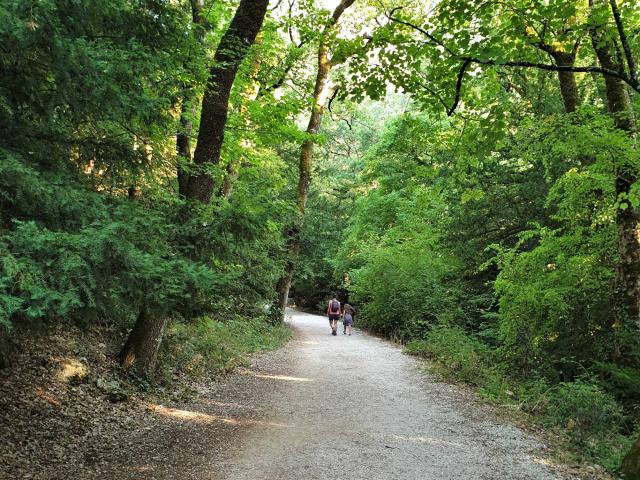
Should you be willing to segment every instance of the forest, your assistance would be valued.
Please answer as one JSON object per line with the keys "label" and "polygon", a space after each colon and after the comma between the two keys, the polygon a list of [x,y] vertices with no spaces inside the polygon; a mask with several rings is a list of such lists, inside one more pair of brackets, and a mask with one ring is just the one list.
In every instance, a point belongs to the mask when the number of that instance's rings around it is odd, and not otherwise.
{"label": "forest", "polygon": [[93,0],[1,0],[0,15],[0,367],[10,370],[23,341],[44,341],[43,330],[116,331],[119,343],[111,355],[121,375],[160,385],[178,369],[230,371],[245,352],[278,347],[291,335],[283,324],[287,305],[322,313],[333,294],[357,307],[357,327],[404,345],[407,352],[427,359],[442,377],[474,386],[488,402],[509,406],[546,428],[560,432],[575,458],[600,464],[607,470],[640,479],[640,157],[637,137],[640,108],[640,5],[633,0]]}

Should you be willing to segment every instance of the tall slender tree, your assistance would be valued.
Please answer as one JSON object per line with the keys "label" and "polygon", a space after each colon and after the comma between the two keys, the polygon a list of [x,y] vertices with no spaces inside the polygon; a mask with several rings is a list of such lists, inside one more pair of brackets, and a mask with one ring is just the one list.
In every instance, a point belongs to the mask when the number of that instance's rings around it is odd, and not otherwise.
{"label": "tall slender tree", "polygon": [[[618,247],[619,259],[616,269],[612,323],[625,323],[628,319],[640,326],[640,209],[634,206],[630,200],[631,187],[639,179],[636,169],[627,165],[615,165],[616,175],[615,185],[620,205],[616,213],[618,232]],[[627,87],[621,79],[605,75],[604,79],[607,107],[614,119],[615,126],[633,137],[636,133],[636,123]],[[614,71],[625,71],[625,60],[616,57],[612,52],[615,48],[614,40],[603,34],[604,26],[595,22],[591,32],[592,43],[599,62],[603,68]],[[594,12],[599,8],[611,8],[617,25],[618,39],[627,53],[628,45],[623,25],[620,19],[615,0],[610,0],[608,6],[606,0],[590,0],[589,4]],[[635,77],[634,61],[630,51],[625,58],[630,76]]]}
{"label": "tall slender tree", "polygon": [[308,125],[306,131],[309,136],[304,140],[301,146],[299,162],[299,174],[296,195],[296,214],[292,223],[286,232],[286,238],[287,258],[284,271],[277,284],[278,314],[281,321],[284,317],[284,310],[287,304],[290,289],[296,262],[300,252],[300,232],[304,219],[305,209],[311,182],[313,161],[314,137],[318,134],[321,124],[328,95],[328,85],[331,72],[336,62],[330,58],[328,39],[345,10],[353,4],[356,0],[342,0],[333,12],[329,22],[324,29],[320,41],[317,53],[317,70],[311,112]]}
{"label": "tall slender tree", "polygon": [[[195,113],[194,100],[193,96],[187,93],[182,99],[180,121],[180,126],[176,136],[176,146],[179,159],[177,167],[177,176],[179,192],[184,193],[187,187],[188,175],[184,167],[191,162],[192,149],[191,144],[191,138],[193,130],[193,126],[192,117]],[[204,6],[204,0],[191,0],[192,22],[193,26],[196,30],[196,36],[201,43],[204,39],[205,27],[206,23],[202,14]]]}

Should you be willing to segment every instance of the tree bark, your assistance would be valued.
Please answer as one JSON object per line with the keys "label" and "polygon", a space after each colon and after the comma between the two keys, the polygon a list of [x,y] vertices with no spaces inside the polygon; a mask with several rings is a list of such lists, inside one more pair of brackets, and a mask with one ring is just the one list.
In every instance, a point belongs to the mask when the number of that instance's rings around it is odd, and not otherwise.
{"label": "tree bark", "polygon": [[284,270],[282,275],[278,281],[276,288],[277,296],[277,319],[279,322],[283,321],[285,309],[288,303],[290,289],[295,268],[295,264],[298,257],[300,248],[299,237],[299,229],[297,225],[292,225],[290,230],[286,231],[287,243],[287,258]]}
{"label": "tree bark", "polygon": [[0,325],[0,369],[11,368],[12,362],[13,347],[9,331],[4,327]]}
{"label": "tree bark", "polygon": [[[532,38],[532,44],[552,57],[555,64],[560,67],[574,67],[575,61],[580,43],[580,39],[574,44],[571,52],[565,51],[563,47],[553,44],[548,44],[542,39]],[[574,112],[580,102],[574,71],[557,71],[561,94],[566,112],[569,113]],[[526,31],[524,35],[529,35]]]}
{"label": "tree bark", "polygon": [[182,165],[191,163],[191,137],[193,126],[191,121],[188,117],[188,107],[186,103],[186,99],[183,99],[181,110],[180,125],[181,127],[177,134],[176,140],[177,152],[179,159],[177,167],[177,171],[178,191],[180,195],[186,196],[186,192],[188,183],[188,175]]}
{"label": "tree bark", "polygon": [[156,365],[158,352],[160,347],[165,326],[167,322],[167,318],[163,316],[154,316],[150,315],[144,311],[141,311],[134,326],[129,335],[127,340],[120,353],[120,363],[123,368],[128,370],[133,368],[141,377],[148,378],[154,372]]}
{"label": "tree bark", "polygon": [[621,472],[626,480],[640,480],[640,438],[638,438],[633,445],[631,449],[625,457],[622,464]]}
{"label": "tree bark", "polygon": [[299,173],[296,197],[296,214],[293,223],[286,233],[287,261],[284,271],[277,284],[277,314],[280,321],[284,321],[284,315],[294,271],[300,249],[300,232],[303,224],[305,211],[312,175],[314,138],[318,133],[322,120],[326,100],[328,95],[327,86],[333,65],[329,58],[329,51],[327,43],[327,35],[337,23],[343,12],[356,1],[354,0],[342,0],[333,12],[330,23],[324,29],[317,55],[317,73],[314,89],[311,113],[306,131],[309,136],[301,145],[299,164]]}
{"label": "tree bark", "polygon": [[231,161],[227,166],[223,183],[222,187],[220,191],[220,196],[228,200],[230,197],[233,189],[233,185],[238,175],[238,167],[236,162]]}
{"label": "tree bark", "polygon": [[[616,214],[619,260],[616,267],[612,317],[612,324],[618,325],[630,322],[640,325],[640,211],[629,202],[630,187],[638,180],[637,171],[624,165],[616,168],[615,188],[620,204]],[[606,98],[608,109],[614,119],[616,127],[631,136],[635,135],[636,128],[635,119],[627,88],[623,81],[613,76],[604,76]],[[596,26],[591,32],[592,44],[599,62],[603,68],[619,70],[622,66],[612,55],[611,44],[601,34]],[[594,7],[594,0],[590,0],[590,5]]]}
{"label": "tree bark", "polygon": [[[176,145],[178,158],[177,171],[178,190],[180,195],[186,196],[186,192],[188,183],[188,174],[183,165],[189,165],[191,162],[191,137],[193,129],[193,124],[190,118],[195,112],[195,107],[191,104],[194,99],[191,95],[185,94],[181,104],[180,127],[176,136]],[[202,11],[204,7],[204,0],[191,0],[192,20],[193,27],[196,29],[196,37],[201,44],[204,40],[205,28],[205,20],[202,15]]]}
{"label": "tree bark", "polygon": [[193,164],[197,170],[189,174],[184,197],[206,203],[210,202],[214,188],[214,180],[207,167],[219,164],[227,117],[229,96],[239,67],[249,48],[254,42],[263,23],[269,0],[241,0],[232,22],[222,38],[216,52],[202,101],[202,109],[196,147],[193,158]]}
{"label": "tree bark", "polygon": [[[566,113],[570,113],[575,111],[579,103],[579,96],[574,72],[566,71],[558,71],[558,78],[560,85],[560,89]],[[575,62],[575,55],[576,54],[558,51],[553,51],[551,54],[557,66],[573,66]]]}

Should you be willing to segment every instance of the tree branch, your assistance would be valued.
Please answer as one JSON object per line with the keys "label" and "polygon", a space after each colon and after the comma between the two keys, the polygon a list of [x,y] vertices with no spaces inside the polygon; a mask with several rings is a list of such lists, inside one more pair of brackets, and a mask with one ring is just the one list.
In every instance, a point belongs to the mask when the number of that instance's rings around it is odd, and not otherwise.
{"label": "tree branch", "polygon": [[331,109],[332,105],[332,103],[337,96],[339,92],[339,87],[334,89],[329,99],[327,107],[330,113],[333,113]]}
{"label": "tree branch", "polygon": [[440,95],[435,91],[427,85],[419,81],[416,81],[417,86],[418,85],[425,90],[439,101],[448,112],[450,108]]}
{"label": "tree branch", "polygon": [[454,101],[452,106],[448,109],[447,114],[449,117],[453,114],[458,105],[460,100],[462,84],[464,75],[466,70],[471,63],[471,59],[465,59],[462,65],[458,74],[456,85],[456,91]]}
{"label": "tree branch", "polygon": [[565,65],[552,65],[548,64],[524,61],[519,61],[497,62],[493,60],[483,60],[472,57],[461,57],[465,60],[467,59],[474,63],[486,65],[510,67],[533,68],[549,71],[558,71],[582,73],[597,73],[608,76],[617,78],[625,82],[634,90],[640,93],[640,85],[637,80],[629,78],[626,74],[609,69],[595,66],[588,66],[584,67]]}
{"label": "tree branch", "polygon": [[624,29],[623,25],[618,8],[617,7],[616,0],[609,0],[609,2],[615,21],[618,32],[619,37],[622,44],[626,59],[629,70],[629,76],[631,81],[636,81],[635,63],[632,54]]}
{"label": "tree branch", "polygon": [[[494,60],[483,60],[477,57],[461,56],[450,49],[445,43],[423,28],[410,22],[394,17],[394,13],[403,7],[396,7],[386,14],[387,18],[391,21],[408,27],[424,35],[430,42],[443,48],[450,56],[463,62],[461,69],[458,74],[454,103],[450,108],[445,105],[449,116],[453,114],[459,102],[461,89],[464,73],[471,63],[501,67],[520,68],[534,68],[547,71],[583,73],[595,73],[620,79],[631,87],[635,91],[640,93],[640,83],[635,75],[634,64],[630,49],[627,58],[630,68],[629,76],[623,71],[619,72],[614,70],[596,66],[583,67],[571,65],[560,65],[523,61],[516,61],[498,62]],[[542,41],[534,45],[552,55],[556,53],[553,48]],[[626,54],[629,46],[620,21],[619,26],[619,33]],[[572,55],[575,55],[579,42],[575,43]],[[430,94],[435,92],[420,83]],[[615,0],[609,0],[616,12]],[[444,105],[442,98],[437,96],[438,100]],[[616,21],[618,25],[619,13]]]}
{"label": "tree branch", "polygon": [[403,7],[397,7],[387,14],[387,18],[391,21],[397,23],[407,26],[421,33],[434,43],[440,46],[446,50],[451,56],[456,56],[454,52],[452,51],[440,40],[427,31],[420,27],[407,21],[401,20],[392,16],[394,12],[398,10]]}

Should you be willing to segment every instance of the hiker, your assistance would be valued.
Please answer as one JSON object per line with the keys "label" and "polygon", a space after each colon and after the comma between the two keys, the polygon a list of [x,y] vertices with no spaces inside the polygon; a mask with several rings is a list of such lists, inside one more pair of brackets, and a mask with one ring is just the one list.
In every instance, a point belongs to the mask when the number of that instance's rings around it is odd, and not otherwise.
{"label": "hiker", "polygon": [[327,312],[329,320],[330,325],[332,330],[332,335],[337,335],[337,322],[340,317],[341,308],[340,303],[335,296],[328,302]]}
{"label": "hiker", "polygon": [[353,322],[353,317],[355,314],[355,310],[349,303],[345,303],[342,310],[343,318],[343,335],[351,336],[351,329]]}

